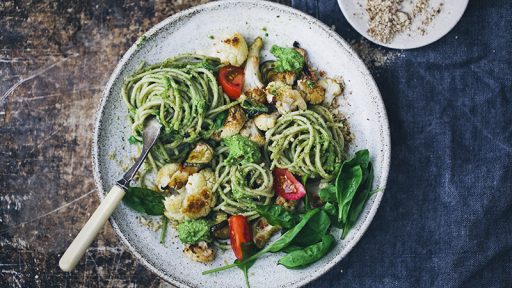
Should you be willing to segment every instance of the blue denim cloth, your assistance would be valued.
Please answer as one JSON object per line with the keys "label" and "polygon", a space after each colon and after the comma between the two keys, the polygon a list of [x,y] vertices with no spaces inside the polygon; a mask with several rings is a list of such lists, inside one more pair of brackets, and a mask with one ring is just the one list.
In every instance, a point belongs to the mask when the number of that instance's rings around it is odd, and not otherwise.
{"label": "blue denim cloth", "polygon": [[[437,42],[422,48],[402,51],[402,55],[389,65],[371,70],[380,89],[389,117],[392,141],[392,162],[386,191],[375,219],[364,236],[351,253],[323,277],[312,283],[311,287],[512,287],[512,0],[471,0],[463,18],[451,32]],[[293,0],[293,6],[318,18],[329,26],[335,25],[338,33],[347,40],[360,39],[360,35],[345,20],[335,0]]]}

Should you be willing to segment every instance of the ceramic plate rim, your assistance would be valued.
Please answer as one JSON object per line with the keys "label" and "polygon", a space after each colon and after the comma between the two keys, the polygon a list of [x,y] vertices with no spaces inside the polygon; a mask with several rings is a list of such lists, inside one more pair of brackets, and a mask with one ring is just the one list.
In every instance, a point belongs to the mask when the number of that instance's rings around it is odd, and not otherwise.
{"label": "ceramic plate rim", "polygon": [[[376,99],[375,103],[377,111],[381,113],[381,119],[383,139],[383,147],[382,176],[381,181],[385,188],[389,172],[391,153],[390,133],[387,113],[379,90],[371,74],[361,60],[348,44],[348,43],[326,25],[317,19],[297,9],[278,3],[256,0],[226,0],[212,2],[192,7],[172,15],[154,26],[144,34],[148,38],[155,33],[170,23],[186,15],[192,15],[201,10],[208,10],[209,8],[221,5],[226,2],[242,2],[250,4],[257,4],[263,2],[267,5],[287,12],[296,17],[301,17],[323,30],[335,41],[342,47],[348,50],[356,60],[355,62],[363,72],[367,74],[370,84],[375,87]],[[102,202],[105,194],[103,185],[101,181],[98,154],[98,143],[103,111],[114,82],[118,77],[129,58],[137,49],[135,42],[125,53],[116,66],[104,88],[99,105],[96,111],[96,116],[92,147],[93,168],[94,180],[97,188],[96,192]],[[316,273],[307,278],[292,284],[293,287],[300,287],[318,278],[324,274],[343,259],[353,248],[357,244],[372,222],[380,204],[383,196],[384,188],[381,192],[376,194],[373,204],[371,208],[366,215],[366,218],[361,218],[357,221],[363,221],[360,228],[348,242],[346,248],[333,258],[330,262],[326,263],[323,267],[319,267]],[[114,219],[110,216],[109,220],[114,231],[131,253],[148,269],[166,281],[179,287],[190,287],[175,278],[170,277],[148,262],[126,238]]]}

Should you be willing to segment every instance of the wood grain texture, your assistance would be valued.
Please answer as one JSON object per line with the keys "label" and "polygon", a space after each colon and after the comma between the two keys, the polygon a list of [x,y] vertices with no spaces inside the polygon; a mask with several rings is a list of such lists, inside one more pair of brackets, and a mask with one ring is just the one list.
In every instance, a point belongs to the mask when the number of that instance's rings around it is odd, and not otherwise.
{"label": "wood grain texture", "polygon": [[178,11],[207,1],[199,0],[141,1],[28,1],[0,1],[0,287],[136,287],[160,287],[169,285],[144,268],[118,239],[108,223],[73,273],[63,273],[58,267],[59,257],[99,203],[92,175],[91,144],[96,110],[103,87],[121,56],[137,38],[152,26]]}

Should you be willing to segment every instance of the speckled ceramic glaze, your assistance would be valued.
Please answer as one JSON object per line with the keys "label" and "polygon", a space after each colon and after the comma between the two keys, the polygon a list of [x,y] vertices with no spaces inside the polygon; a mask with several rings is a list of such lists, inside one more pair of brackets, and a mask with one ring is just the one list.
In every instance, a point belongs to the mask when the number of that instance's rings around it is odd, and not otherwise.
{"label": "speckled ceramic glaze", "polygon": [[[262,58],[268,57],[271,44],[290,46],[296,40],[307,50],[312,63],[332,76],[342,76],[346,84],[346,90],[342,100],[340,109],[348,118],[355,140],[350,149],[351,154],[357,149],[368,148],[374,164],[375,174],[374,187],[382,188],[369,201],[357,224],[344,241],[338,241],[334,249],[320,261],[303,270],[289,270],[276,264],[279,254],[274,254],[263,257],[251,268],[250,279],[252,287],[295,287],[303,285],[323,274],[341,260],[356,244],[372,221],[381,200],[388,173],[390,157],[390,139],[386,113],[377,87],[367,69],[345,41],[318,20],[291,8],[270,2],[269,1],[219,1],[196,7],[177,14],[165,20],[146,33],[147,41],[138,47],[132,46],[120,61],[106,86],[98,113],[93,147],[94,175],[101,199],[132,161],[135,154],[134,148],[127,141],[130,131],[127,116],[127,109],[120,96],[123,79],[133,73],[141,61],[156,63],[176,54],[204,49],[212,44],[209,35],[218,35],[224,32],[240,31],[250,41],[257,36],[263,36],[266,44]],[[180,287],[244,287],[242,271],[234,269],[211,275],[201,275],[202,271],[233,262],[232,251],[218,252],[215,262],[208,264],[192,262],[183,255],[181,246],[174,230],[170,230],[165,246],[159,244],[159,234],[138,223],[138,214],[121,204],[111,218],[112,227],[136,257],[147,267],[166,280]],[[334,231],[338,239],[341,231]]]}

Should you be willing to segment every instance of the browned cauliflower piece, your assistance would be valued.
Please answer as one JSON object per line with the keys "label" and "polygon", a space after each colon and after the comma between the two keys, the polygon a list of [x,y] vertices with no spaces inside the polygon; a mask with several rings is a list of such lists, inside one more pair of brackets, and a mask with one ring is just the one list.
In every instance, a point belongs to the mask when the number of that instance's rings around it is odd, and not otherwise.
{"label": "browned cauliflower piece", "polygon": [[325,88],[320,85],[315,81],[312,80],[308,78],[304,79],[302,79],[297,82],[297,86],[300,91],[305,95],[305,99],[308,103],[313,104],[319,104],[323,102],[325,98]]}
{"label": "browned cauliflower piece", "polygon": [[228,110],[228,114],[223,126],[222,131],[220,136],[222,139],[231,136],[238,134],[244,125],[247,119],[246,115],[242,108],[238,105],[232,107]]}
{"label": "browned cauliflower piece", "polygon": [[196,244],[189,244],[185,245],[185,247],[183,251],[186,256],[192,260],[198,262],[205,263],[213,261],[215,257],[215,250],[211,248],[210,248],[208,243],[204,241],[202,241]]}

